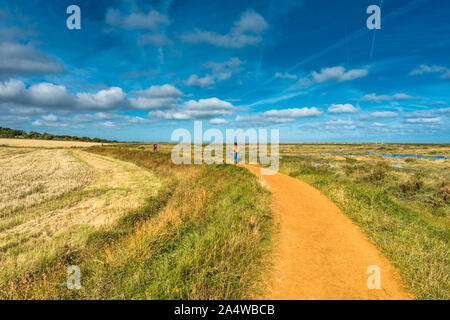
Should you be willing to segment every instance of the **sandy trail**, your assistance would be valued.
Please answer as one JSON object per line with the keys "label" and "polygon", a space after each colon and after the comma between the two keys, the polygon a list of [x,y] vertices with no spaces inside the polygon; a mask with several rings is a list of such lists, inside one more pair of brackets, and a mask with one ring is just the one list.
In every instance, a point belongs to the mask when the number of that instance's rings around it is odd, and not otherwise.
{"label": "sandy trail", "polygon": [[[271,190],[273,194],[272,208],[279,226],[280,232],[274,260],[274,268],[271,276],[269,288],[262,299],[412,299],[411,295],[404,289],[398,272],[390,263],[353,223],[326,197],[314,188],[299,180],[282,174],[260,176],[260,168],[249,165],[242,165],[261,177]],[[377,265],[380,269],[381,289],[368,289],[367,280],[374,273],[366,274],[368,266]]]}

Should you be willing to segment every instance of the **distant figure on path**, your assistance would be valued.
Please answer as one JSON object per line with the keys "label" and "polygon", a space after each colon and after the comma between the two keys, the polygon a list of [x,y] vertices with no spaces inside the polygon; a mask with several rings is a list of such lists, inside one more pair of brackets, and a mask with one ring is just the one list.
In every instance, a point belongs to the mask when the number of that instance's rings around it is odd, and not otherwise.
{"label": "distant figure on path", "polygon": [[238,157],[239,149],[237,145],[237,141],[236,143],[235,141],[233,149],[234,159],[235,164],[238,164]]}
{"label": "distant figure on path", "polygon": [[156,142],[153,146],[153,151],[156,152],[157,150],[157,146]]}

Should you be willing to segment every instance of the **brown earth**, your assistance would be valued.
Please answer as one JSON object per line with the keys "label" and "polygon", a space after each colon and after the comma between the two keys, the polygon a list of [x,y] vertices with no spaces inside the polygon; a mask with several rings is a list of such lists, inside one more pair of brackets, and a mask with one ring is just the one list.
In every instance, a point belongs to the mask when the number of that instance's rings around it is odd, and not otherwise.
{"label": "brown earth", "polygon": [[[380,252],[375,245],[370,242],[358,227],[351,222],[329,199],[314,188],[302,181],[279,173],[272,175],[261,175],[260,168],[249,165],[242,165],[261,177],[273,194],[272,209],[279,227],[279,234],[274,259],[274,267],[269,282],[268,290],[262,298],[267,299],[404,299],[412,299],[411,295],[404,289],[398,272]],[[367,273],[368,266],[379,266],[381,289],[369,289],[367,284],[368,278],[372,276],[374,271]]]}

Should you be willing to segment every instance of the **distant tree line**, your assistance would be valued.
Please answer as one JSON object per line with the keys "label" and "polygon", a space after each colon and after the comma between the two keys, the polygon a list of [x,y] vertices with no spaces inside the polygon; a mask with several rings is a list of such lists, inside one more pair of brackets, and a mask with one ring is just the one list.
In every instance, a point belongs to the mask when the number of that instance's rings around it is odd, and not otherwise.
{"label": "distant tree line", "polygon": [[40,133],[32,131],[28,133],[23,130],[12,129],[0,126],[0,138],[28,139],[48,140],[69,141],[95,142],[100,143],[109,143],[113,142],[115,143],[119,141],[113,140],[109,140],[97,138],[83,137],[64,135],[57,135],[46,133]]}

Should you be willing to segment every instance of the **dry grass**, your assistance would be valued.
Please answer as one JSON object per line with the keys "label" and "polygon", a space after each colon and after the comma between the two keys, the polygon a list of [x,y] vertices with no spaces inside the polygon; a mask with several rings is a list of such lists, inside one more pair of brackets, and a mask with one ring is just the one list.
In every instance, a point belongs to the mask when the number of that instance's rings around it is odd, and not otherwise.
{"label": "dry grass", "polygon": [[[2,174],[8,184],[4,187],[9,213],[3,214],[0,223],[0,260],[2,267],[0,274],[0,282],[8,279],[23,272],[39,269],[42,264],[56,257],[63,248],[82,249],[90,235],[101,227],[106,228],[126,213],[142,206],[148,197],[156,194],[160,185],[157,179],[150,172],[130,163],[78,150],[28,150],[19,157],[19,152],[13,148],[8,148],[13,151],[10,157],[6,157],[4,151],[0,152],[1,160],[6,164]],[[29,200],[14,199],[16,193],[35,185],[43,186],[39,188],[30,188]],[[95,175],[94,181],[85,188],[74,192],[69,192],[84,185]]]}
{"label": "dry grass", "polygon": [[0,218],[9,215],[19,210],[31,207],[57,197],[63,194],[81,187],[89,182],[92,178],[92,170],[84,163],[71,156],[70,150],[66,150],[54,149],[50,150],[10,148],[0,148]]}
{"label": "dry grass", "polygon": [[88,142],[76,141],[67,141],[45,140],[21,139],[10,139],[0,138],[0,146],[22,147],[33,148],[64,148],[79,147],[79,148],[92,146],[101,145],[101,143]]}

